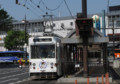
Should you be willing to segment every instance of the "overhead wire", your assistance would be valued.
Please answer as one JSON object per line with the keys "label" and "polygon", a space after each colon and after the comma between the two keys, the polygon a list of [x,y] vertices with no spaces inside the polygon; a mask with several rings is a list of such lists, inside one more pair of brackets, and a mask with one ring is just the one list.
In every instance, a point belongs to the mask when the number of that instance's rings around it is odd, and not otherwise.
{"label": "overhead wire", "polygon": [[33,3],[35,6],[36,7],[39,9],[44,13],[45,13],[45,11],[41,9],[39,8],[41,7],[38,7],[36,3],[35,3],[31,0],[30,0],[32,4]]}
{"label": "overhead wire", "polygon": [[41,1],[43,0],[40,0],[39,3],[39,5],[37,5],[38,8],[42,7],[40,5]]}
{"label": "overhead wire", "polygon": [[[42,0],[39,1],[39,6],[42,3],[46,7],[46,10],[48,10],[52,12],[52,11],[54,11],[61,7],[61,5],[63,4],[63,1],[65,4],[72,18],[74,19],[74,18],[70,9],[67,3],[66,0],[62,0],[61,3],[56,8],[52,9],[48,7],[48,6],[44,3],[44,1]],[[35,12],[34,12],[30,8],[26,7],[26,4],[27,4],[30,6],[34,9],[34,11],[36,10],[38,12],[38,10],[35,7],[39,8],[41,11],[39,11],[45,13],[45,11],[44,10],[40,9],[40,7],[37,7],[38,5],[37,4],[33,2],[33,0],[30,0],[32,4],[34,4],[34,6],[33,6],[28,2],[28,0],[25,0],[25,4],[23,6],[32,11],[33,13],[37,15]],[[40,13],[40,16],[42,16],[42,14]],[[34,6],[36,6],[34,7]],[[47,12],[46,12],[47,13]]]}
{"label": "overhead wire", "polygon": [[39,17],[42,17],[30,9],[28,10],[30,10],[36,15]]}
{"label": "overhead wire", "polygon": [[[33,7],[35,6],[33,6],[29,3],[28,2],[26,3],[34,9],[34,10],[39,11],[35,8]],[[42,16],[41,12],[40,15],[41,16]]]}
{"label": "overhead wire", "polygon": [[40,0],[39,3],[39,5],[42,1],[43,0]]}
{"label": "overhead wire", "polygon": [[21,3],[17,4],[20,5],[24,7],[28,10],[30,11],[37,16],[40,17],[40,15],[39,15],[31,9],[30,8],[26,6],[27,0],[25,0],[25,4],[22,5]]}
{"label": "overhead wire", "polygon": [[60,1],[62,2],[55,8],[53,9],[49,8],[42,0],[41,1],[46,8],[46,9],[50,11],[54,11],[61,7],[62,3],[63,5],[64,0]]}
{"label": "overhead wire", "polygon": [[25,0],[25,6],[27,1],[28,0]]}
{"label": "overhead wire", "polygon": [[66,0],[64,0],[64,2],[72,18],[73,19],[75,18],[73,16],[67,3]]}

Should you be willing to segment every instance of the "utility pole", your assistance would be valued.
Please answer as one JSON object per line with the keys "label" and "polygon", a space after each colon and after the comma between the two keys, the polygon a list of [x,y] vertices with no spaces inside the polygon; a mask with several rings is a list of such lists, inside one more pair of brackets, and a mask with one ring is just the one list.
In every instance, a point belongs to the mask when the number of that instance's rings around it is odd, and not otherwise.
{"label": "utility pole", "polygon": [[[83,60],[83,64],[84,72],[83,73],[84,77],[87,77],[88,75],[88,36],[84,35],[82,36],[83,42],[83,58],[84,56]],[[84,18],[87,18],[87,0],[82,0],[82,13]]]}
{"label": "utility pole", "polygon": [[113,26],[112,30],[113,32],[113,57],[115,61],[114,51],[115,49],[115,39],[114,28],[114,20],[112,20]]}
{"label": "utility pole", "polygon": [[27,43],[26,30],[27,25],[26,14],[24,20],[21,21],[23,22],[25,27],[24,26],[25,36],[25,41],[24,48],[25,60],[25,64],[27,64]]}
{"label": "utility pole", "polygon": [[26,14],[25,16],[25,43],[27,43],[26,40],[26,22],[27,24],[26,18]]}
{"label": "utility pole", "polygon": [[27,24],[26,18],[26,14],[25,17],[25,64],[27,64],[27,45],[26,32],[26,25],[27,27],[26,22]]}
{"label": "utility pole", "polygon": [[82,13],[85,19],[86,17],[87,19],[87,0],[82,0]]}

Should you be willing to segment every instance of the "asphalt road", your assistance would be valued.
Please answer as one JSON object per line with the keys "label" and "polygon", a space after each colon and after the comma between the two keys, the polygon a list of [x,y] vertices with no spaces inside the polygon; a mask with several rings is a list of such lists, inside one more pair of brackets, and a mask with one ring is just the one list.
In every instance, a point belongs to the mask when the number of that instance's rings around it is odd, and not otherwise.
{"label": "asphalt road", "polygon": [[[17,66],[19,65],[7,64],[0,64],[0,84],[60,84],[58,83],[57,83],[57,79],[51,80],[52,79],[47,80],[43,79],[45,80],[41,79],[43,80],[31,80],[29,77],[29,70],[28,66],[24,67],[21,69]],[[115,82],[118,82],[116,83],[111,83],[114,84],[119,84],[120,82],[119,80]],[[74,83],[61,83],[64,84],[76,84]],[[76,83],[79,84],[88,84],[86,83]],[[88,83],[91,84],[97,84],[95,83]]]}
{"label": "asphalt road", "polygon": [[9,64],[0,64],[0,84],[13,84],[24,81],[28,80],[29,77],[28,66],[24,67],[21,69],[17,66],[19,65]]}
{"label": "asphalt road", "polygon": [[57,84],[57,80],[30,80],[26,81],[19,83],[17,84]]}

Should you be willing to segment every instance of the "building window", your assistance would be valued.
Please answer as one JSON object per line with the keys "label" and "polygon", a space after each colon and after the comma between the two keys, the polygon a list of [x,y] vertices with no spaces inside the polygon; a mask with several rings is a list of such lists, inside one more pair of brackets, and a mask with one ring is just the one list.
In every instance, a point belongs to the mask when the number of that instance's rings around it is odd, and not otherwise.
{"label": "building window", "polygon": [[113,14],[112,18],[114,19],[115,17]]}
{"label": "building window", "polygon": [[70,25],[73,26],[73,22],[70,22]]}
{"label": "building window", "polygon": [[61,23],[61,28],[64,29],[64,23]]}
{"label": "building window", "polygon": [[116,24],[117,27],[120,27],[120,21],[117,21]]}
{"label": "building window", "polygon": [[57,26],[55,25],[57,24],[53,23],[53,27]]}
{"label": "building window", "polygon": [[118,15],[117,16],[118,19],[120,16]]}

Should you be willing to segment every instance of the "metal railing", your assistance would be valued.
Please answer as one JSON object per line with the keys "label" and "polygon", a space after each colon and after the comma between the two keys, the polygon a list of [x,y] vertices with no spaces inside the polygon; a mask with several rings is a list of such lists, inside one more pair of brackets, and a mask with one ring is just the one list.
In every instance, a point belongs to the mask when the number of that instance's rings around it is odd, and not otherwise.
{"label": "metal railing", "polygon": [[79,71],[82,70],[83,66],[83,63],[79,62],[64,62],[62,63],[63,67],[63,73],[64,77],[68,77],[70,75],[75,75],[73,74]]}
{"label": "metal railing", "polygon": [[[64,62],[62,63],[63,67],[63,76],[65,77],[74,76],[79,76],[77,77],[83,76],[83,70],[84,72],[83,63],[81,62]],[[88,65],[88,76],[96,77],[97,76],[102,76],[100,75],[107,73],[105,72],[109,72],[109,62],[103,63],[102,61],[101,63],[97,62],[89,62]],[[77,72],[77,75],[76,74]]]}

